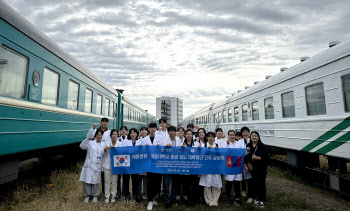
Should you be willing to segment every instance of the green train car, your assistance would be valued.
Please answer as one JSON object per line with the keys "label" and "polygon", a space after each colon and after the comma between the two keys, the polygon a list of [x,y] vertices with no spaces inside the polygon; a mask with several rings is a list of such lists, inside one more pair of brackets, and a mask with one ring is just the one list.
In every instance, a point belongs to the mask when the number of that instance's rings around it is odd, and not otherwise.
{"label": "green train car", "polygon": [[119,128],[123,125],[139,128],[146,125],[150,122],[156,122],[155,118],[123,95],[114,89],[85,67],[22,17],[4,2],[0,1],[0,137],[0,184],[18,178],[18,165],[21,160],[32,157],[37,157],[43,155],[49,156],[60,149],[67,150],[67,146],[75,145],[84,139],[88,130],[94,123],[98,123],[104,117],[109,118],[109,128]]}

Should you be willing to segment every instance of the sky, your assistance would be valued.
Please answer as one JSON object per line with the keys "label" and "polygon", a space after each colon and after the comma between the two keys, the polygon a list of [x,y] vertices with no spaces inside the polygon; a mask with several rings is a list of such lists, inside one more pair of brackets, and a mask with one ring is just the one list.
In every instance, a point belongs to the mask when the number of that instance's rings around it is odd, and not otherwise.
{"label": "sky", "polygon": [[150,113],[156,116],[156,97],[165,96],[177,97],[183,99],[185,117],[212,103],[223,99],[246,86],[252,86],[255,81],[263,81],[266,75],[276,75],[282,67],[291,67],[300,62],[300,57],[314,55],[327,49],[330,41],[338,40],[344,42],[350,38],[350,1],[344,0],[331,1],[327,0],[306,1],[302,0],[285,1],[185,0],[167,1],[79,0],[75,1],[57,0],[4,0],[12,7],[69,53],[114,88],[125,89],[124,94]]}

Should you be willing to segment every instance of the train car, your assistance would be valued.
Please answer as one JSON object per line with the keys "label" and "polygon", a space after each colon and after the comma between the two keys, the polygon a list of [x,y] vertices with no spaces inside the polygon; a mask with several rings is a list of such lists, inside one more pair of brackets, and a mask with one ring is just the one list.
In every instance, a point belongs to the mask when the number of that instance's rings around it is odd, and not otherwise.
{"label": "train car", "polygon": [[219,126],[226,132],[231,129],[238,130],[243,126],[247,126],[251,129],[259,132],[263,140],[268,146],[286,150],[288,155],[288,163],[295,166],[302,165],[314,166],[319,164],[319,155],[327,156],[329,163],[329,170],[340,174],[346,172],[346,164],[350,158],[350,133],[349,129],[350,121],[350,41],[342,43],[336,42],[329,42],[329,48],[313,57],[302,57],[300,63],[290,68],[281,68],[281,72],[273,76],[267,76],[266,80],[254,83],[251,87],[247,87],[242,91],[240,90],[223,100],[205,108],[186,118],[181,124],[193,123],[212,131]]}
{"label": "train car", "polygon": [[[92,125],[99,122],[104,116],[109,119],[109,128],[120,128],[124,123],[139,128],[151,121],[155,121],[155,117],[149,114],[106,83],[63,50],[55,43],[2,1],[0,1],[0,122],[1,126],[0,133],[0,184],[17,178],[18,172],[18,163],[23,159],[32,157],[49,156],[53,153],[61,150],[68,151],[74,147],[85,138],[87,132]],[[127,114],[126,108],[134,113]],[[123,119],[123,113],[128,116]]]}

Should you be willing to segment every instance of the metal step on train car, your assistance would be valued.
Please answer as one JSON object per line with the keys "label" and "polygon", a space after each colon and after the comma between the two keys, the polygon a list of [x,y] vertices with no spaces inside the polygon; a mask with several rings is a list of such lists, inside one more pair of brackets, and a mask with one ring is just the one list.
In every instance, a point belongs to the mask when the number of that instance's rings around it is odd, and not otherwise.
{"label": "metal step on train car", "polygon": [[109,128],[118,128],[122,125],[139,128],[157,120],[151,115],[106,83],[63,50],[55,43],[26,20],[20,16],[10,7],[0,0],[0,126],[0,184],[16,178],[18,170],[18,162],[25,158],[43,156],[50,156],[62,146],[67,146],[81,142],[92,125],[99,122],[103,116],[109,118]]}
{"label": "metal step on train car", "polygon": [[[329,48],[313,57],[302,57],[300,63],[290,68],[281,68],[281,72],[273,76],[267,76],[265,81],[256,82],[250,87],[238,91],[220,102],[214,103],[185,118],[179,125],[185,126],[189,123],[196,124],[210,131],[214,131],[218,126],[227,132],[230,128],[239,131],[242,126],[247,126],[252,130],[258,131],[261,135],[263,142],[270,146],[286,150],[288,155],[288,164],[293,165],[317,165],[319,155],[324,155],[328,157],[329,165],[329,170],[341,174],[346,172],[346,164],[350,158],[350,112],[350,41],[342,43],[337,41],[329,43]],[[339,190],[339,183],[334,179],[334,188]]]}

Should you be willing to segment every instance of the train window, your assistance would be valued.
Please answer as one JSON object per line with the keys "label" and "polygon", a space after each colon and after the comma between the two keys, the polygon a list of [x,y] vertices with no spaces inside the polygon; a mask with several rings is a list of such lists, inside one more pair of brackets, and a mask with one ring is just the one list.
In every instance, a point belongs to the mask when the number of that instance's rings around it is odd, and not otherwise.
{"label": "train window", "polygon": [[69,82],[68,93],[68,100],[67,107],[68,109],[72,109],[77,110],[78,108],[78,104],[79,88],[79,84],[70,80]]}
{"label": "train window", "polygon": [[3,95],[18,98],[24,98],[25,94],[25,88],[27,71],[28,59],[20,54],[5,47],[6,46],[1,46],[0,51],[0,95]]}
{"label": "train window", "polygon": [[345,105],[345,110],[346,112],[350,112],[350,74],[348,75],[342,76],[343,95],[345,104],[344,107]]}
{"label": "train window", "polygon": [[92,112],[92,90],[88,89],[86,89],[85,96],[85,106],[84,111],[90,113]]}
{"label": "train window", "polygon": [[254,101],[256,102],[252,102],[252,120],[259,120],[259,106],[258,101]]}
{"label": "train window", "polygon": [[113,107],[114,103],[112,100],[110,104],[110,110],[109,108],[110,112],[110,116],[112,116],[113,118],[114,114],[114,105]]}
{"label": "train window", "polygon": [[104,115],[107,116],[109,116],[109,110],[110,104],[110,100],[106,98],[105,100],[105,104],[104,108],[105,106],[105,111]]}
{"label": "train window", "polygon": [[59,82],[59,74],[48,69],[49,68],[44,68],[43,82],[42,91],[42,95],[41,102],[47,104],[53,105],[57,105],[58,94]]}
{"label": "train window", "polygon": [[274,110],[273,97],[269,97],[269,98],[264,99],[265,111],[265,119],[274,119]]}
{"label": "train window", "polygon": [[214,123],[216,123],[216,113],[215,115],[214,113],[213,118]]}
{"label": "train window", "polygon": [[232,111],[229,107],[227,114],[228,112],[228,122],[232,122]]}
{"label": "train window", "polygon": [[326,114],[325,96],[324,91],[324,87],[322,82],[320,83],[309,86],[305,88],[306,92],[307,112],[309,116],[318,115],[322,115]]}
{"label": "train window", "polygon": [[242,105],[242,121],[248,121],[248,105],[246,104],[247,105]]}
{"label": "train window", "polygon": [[281,95],[282,101],[282,110],[283,118],[295,117],[295,109],[294,98],[294,94],[292,90],[291,92],[285,93]]}
{"label": "train window", "polygon": [[223,110],[223,123],[227,122],[226,121],[226,110]]}
{"label": "train window", "polygon": [[239,122],[239,112],[238,107],[234,107],[234,118],[235,122]]}
{"label": "train window", "polygon": [[102,96],[98,94],[97,93],[97,97],[96,110],[96,114],[101,115],[102,113]]}
{"label": "train window", "polygon": [[222,122],[221,116],[221,112],[218,112],[217,116],[218,118],[218,122],[217,120],[218,123]]}

